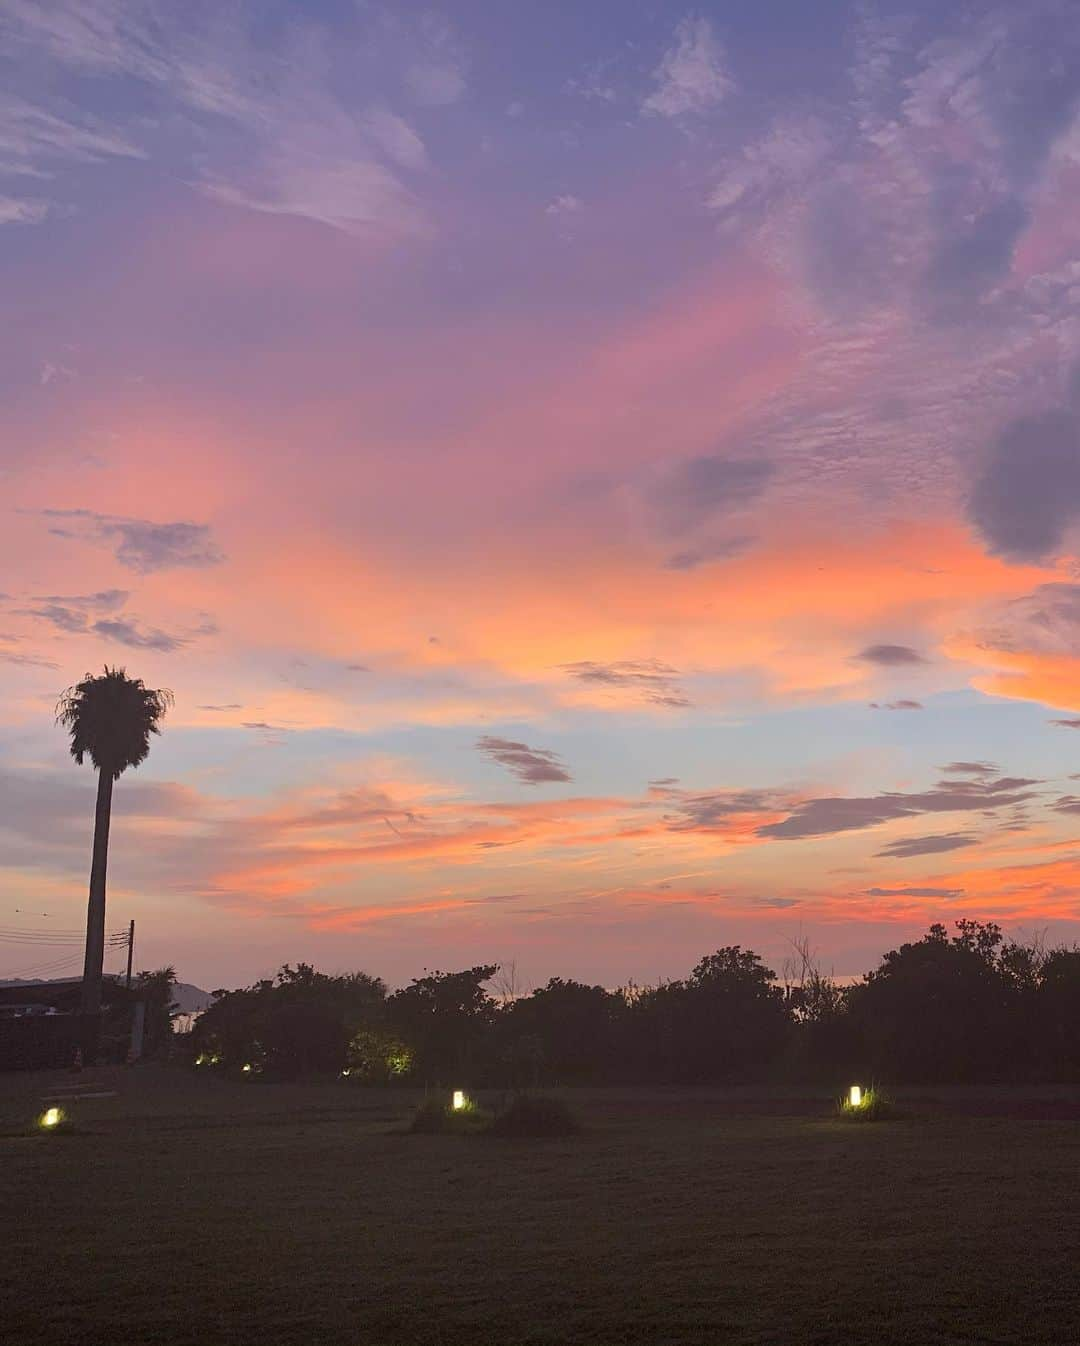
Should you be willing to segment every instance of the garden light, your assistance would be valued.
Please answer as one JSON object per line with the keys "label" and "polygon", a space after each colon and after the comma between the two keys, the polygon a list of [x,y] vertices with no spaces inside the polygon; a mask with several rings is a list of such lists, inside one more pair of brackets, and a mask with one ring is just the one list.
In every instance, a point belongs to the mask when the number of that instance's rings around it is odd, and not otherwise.
{"label": "garden light", "polygon": [[250,1063],[245,1063],[242,1068],[242,1073],[247,1074],[252,1073],[253,1068]]}
{"label": "garden light", "polygon": [[48,1108],[41,1117],[40,1123],[43,1128],[53,1128],[59,1125],[63,1118],[62,1110],[58,1107],[53,1106]]}
{"label": "garden light", "polygon": [[464,1091],[460,1090],[454,1090],[452,1100],[452,1108],[459,1111],[465,1107],[466,1100]]}
{"label": "garden light", "polygon": [[850,1087],[849,1096],[849,1103],[851,1107],[861,1107],[863,1101],[862,1088],[858,1085],[854,1085]]}

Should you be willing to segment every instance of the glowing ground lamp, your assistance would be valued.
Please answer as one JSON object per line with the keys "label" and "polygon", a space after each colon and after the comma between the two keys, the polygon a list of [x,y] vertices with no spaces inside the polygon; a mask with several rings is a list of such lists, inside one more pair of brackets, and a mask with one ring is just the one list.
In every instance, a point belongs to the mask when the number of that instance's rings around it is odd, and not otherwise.
{"label": "glowing ground lamp", "polygon": [[242,1073],[248,1075],[253,1073],[253,1067],[251,1063],[245,1063],[242,1067]]}
{"label": "glowing ground lamp", "polygon": [[849,1105],[853,1108],[858,1108],[862,1106],[863,1102],[863,1092],[861,1086],[857,1085],[851,1085],[849,1092]]}
{"label": "glowing ground lamp", "polygon": [[45,1130],[52,1130],[59,1126],[64,1120],[64,1114],[62,1109],[55,1106],[51,1106],[44,1111],[39,1120],[40,1127]]}
{"label": "glowing ground lamp", "polygon": [[454,1090],[452,1097],[452,1109],[456,1111],[464,1109],[466,1105],[466,1096],[463,1090]]}

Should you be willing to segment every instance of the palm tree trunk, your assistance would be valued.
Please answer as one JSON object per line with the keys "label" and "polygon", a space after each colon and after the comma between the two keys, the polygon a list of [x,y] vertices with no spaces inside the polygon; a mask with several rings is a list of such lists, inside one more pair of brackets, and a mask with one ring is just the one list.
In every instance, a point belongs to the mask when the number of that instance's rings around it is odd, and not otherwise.
{"label": "palm tree trunk", "polygon": [[91,872],[90,877],[85,956],[82,995],[82,1014],[97,1016],[101,1009],[105,927],[107,854],[110,825],[113,778],[111,771],[102,768],[99,772]]}

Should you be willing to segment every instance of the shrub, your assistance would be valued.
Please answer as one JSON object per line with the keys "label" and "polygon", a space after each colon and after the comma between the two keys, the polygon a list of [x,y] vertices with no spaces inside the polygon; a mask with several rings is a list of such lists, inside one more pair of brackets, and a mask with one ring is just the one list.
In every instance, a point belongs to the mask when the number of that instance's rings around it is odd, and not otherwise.
{"label": "shrub", "polygon": [[418,1107],[408,1130],[414,1134],[459,1134],[482,1130],[490,1120],[490,1114],[478,1106],[473,1100],[467,1098],[461,1108],[453,1108],[445,1099],[438,1097],[429,1097]]}
{"label": "shrub", "polygon": [[579,1122],[567,1105],[558,1099],[519,1094],[506,1110],[495,1119],[490,1129],[493,1134],[511,1137],[559,1137],[577,1134],[581,1129]]}
{"label": "shrub", "polygon": [[876,1087],[870,1087],[863,1092],[860,1104],[851,1103],[850,1097],[846,1095],[839,1100],[839,1110],[842,1117],[852,1121],[871,1122],[883,1120],[896,1116],[895,1108],[891,1100]]}

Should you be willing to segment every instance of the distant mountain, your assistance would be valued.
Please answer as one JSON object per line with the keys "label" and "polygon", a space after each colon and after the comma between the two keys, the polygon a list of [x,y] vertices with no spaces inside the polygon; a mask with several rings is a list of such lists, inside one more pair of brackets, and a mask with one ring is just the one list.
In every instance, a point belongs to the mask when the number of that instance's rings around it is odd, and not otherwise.
{"label": "distant mountain", "polygon": [[198,1013],[208,1008],[214,999],[212,993],[190,984],[177,983],[173,991],[173,999],[177,1006],[178,1012],[187,1014]]}

